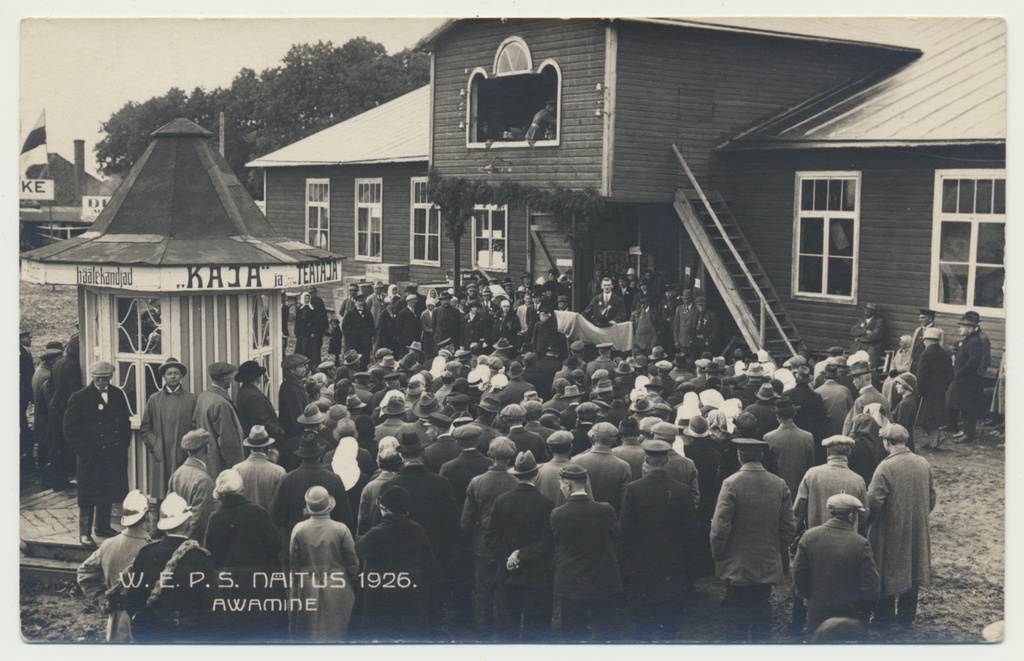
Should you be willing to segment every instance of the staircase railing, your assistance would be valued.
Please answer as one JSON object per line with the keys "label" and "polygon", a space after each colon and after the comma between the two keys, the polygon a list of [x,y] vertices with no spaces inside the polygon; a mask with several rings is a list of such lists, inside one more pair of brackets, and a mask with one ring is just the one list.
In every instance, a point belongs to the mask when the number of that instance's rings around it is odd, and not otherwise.
{"label": "staircase railing", "polygon": [[750,285],[760,301],[760,313],[759,336],[764,347],[767,327],[766,320],[770,319],[792,355],[796,355],[796,351],[782,325],[764,296],[760,286],[756,281],[733,243],[681,153],[677,145],[673,144],[672,148],[687,176],[694,190],[700,198],[705,208]]}

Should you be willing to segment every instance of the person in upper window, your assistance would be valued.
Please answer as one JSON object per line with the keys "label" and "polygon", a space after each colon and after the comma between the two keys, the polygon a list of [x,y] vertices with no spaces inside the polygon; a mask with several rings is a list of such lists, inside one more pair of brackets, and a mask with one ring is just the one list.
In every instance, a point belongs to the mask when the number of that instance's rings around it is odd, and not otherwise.
{"label": "person in upper window", "polygon": [[545,101],[545,107],[537,112],[534,116],[530,126],[526,133],[526,139],[531,145],[538,139],[548,140],[555,139],[557,118],[556,111],[556,102],[552,100]]}

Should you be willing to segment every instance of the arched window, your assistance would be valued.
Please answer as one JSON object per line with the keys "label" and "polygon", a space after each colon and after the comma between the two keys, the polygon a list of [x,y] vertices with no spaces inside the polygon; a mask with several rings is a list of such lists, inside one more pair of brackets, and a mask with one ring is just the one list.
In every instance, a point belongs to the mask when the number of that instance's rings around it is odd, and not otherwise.
{"label": "arched window", "polygon": [[467,86],[470,100],[467,109],[467,144],[472,147],[505,147],[554,146],[559,144],[561,109],[561,71],[554,60],[545,60],[535,68],[529,48],[520,37],[510,37],[501,44],[496,52],[492,73],[477,67],[470,74]]}

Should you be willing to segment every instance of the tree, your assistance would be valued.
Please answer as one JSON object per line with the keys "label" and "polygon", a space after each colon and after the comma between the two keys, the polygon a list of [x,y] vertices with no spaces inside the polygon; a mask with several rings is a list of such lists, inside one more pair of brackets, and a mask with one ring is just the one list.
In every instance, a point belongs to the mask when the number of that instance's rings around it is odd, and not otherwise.
{"label": "tree", "polygon": [[101,172],[110,177],[124,177],[145,151],[151,132],[177,117],[185,117],[217,134],[219,112],[225,112],[225,155],[233,170],[254,197],[262,197],[262,176],[244,167],[245,163],[420,87],[429,81],[429,57],[424,53],[405,50],[390,56],[382,44],[358,37],[337,48],[330,42],[294,45],[283,58],[281,66],[264,70],[258,75],[251,69],[243,68],[227,88],[216,88],[210,92],[198,87],[189,95],[176,88],[142,103],[128,102],[101,125],[106,136],[95,146]]}

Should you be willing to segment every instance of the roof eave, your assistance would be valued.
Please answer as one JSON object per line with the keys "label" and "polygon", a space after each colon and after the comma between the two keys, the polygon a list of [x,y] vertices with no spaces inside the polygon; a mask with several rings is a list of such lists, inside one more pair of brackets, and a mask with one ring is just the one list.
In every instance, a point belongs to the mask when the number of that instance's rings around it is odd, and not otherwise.
{"label": "roof eave", "polygon": [[245,167],[254,168],[258,167],[267,168],[306,167],[320,167],[366,165],[377,165],[393,163],[413,163],[417,162],[428,163],[428,156],[417,156],[403,157],[380,159],[371,159],[347,161],[281,161],[265,159],[258,159],[247,163]]}
{"label": "roof eave", "polygon": [[1005,138],[967,138],[963,139],[938,139],[934,140],[912,139],[869,140],[793,140],[771,141],[755,140],[733,141],[727,142],[717,147],[716,151],[726,152],[735,151],[761,151],[818,149],[861,148],[922,147],[962,146],[975,145],[1005,145]]}

